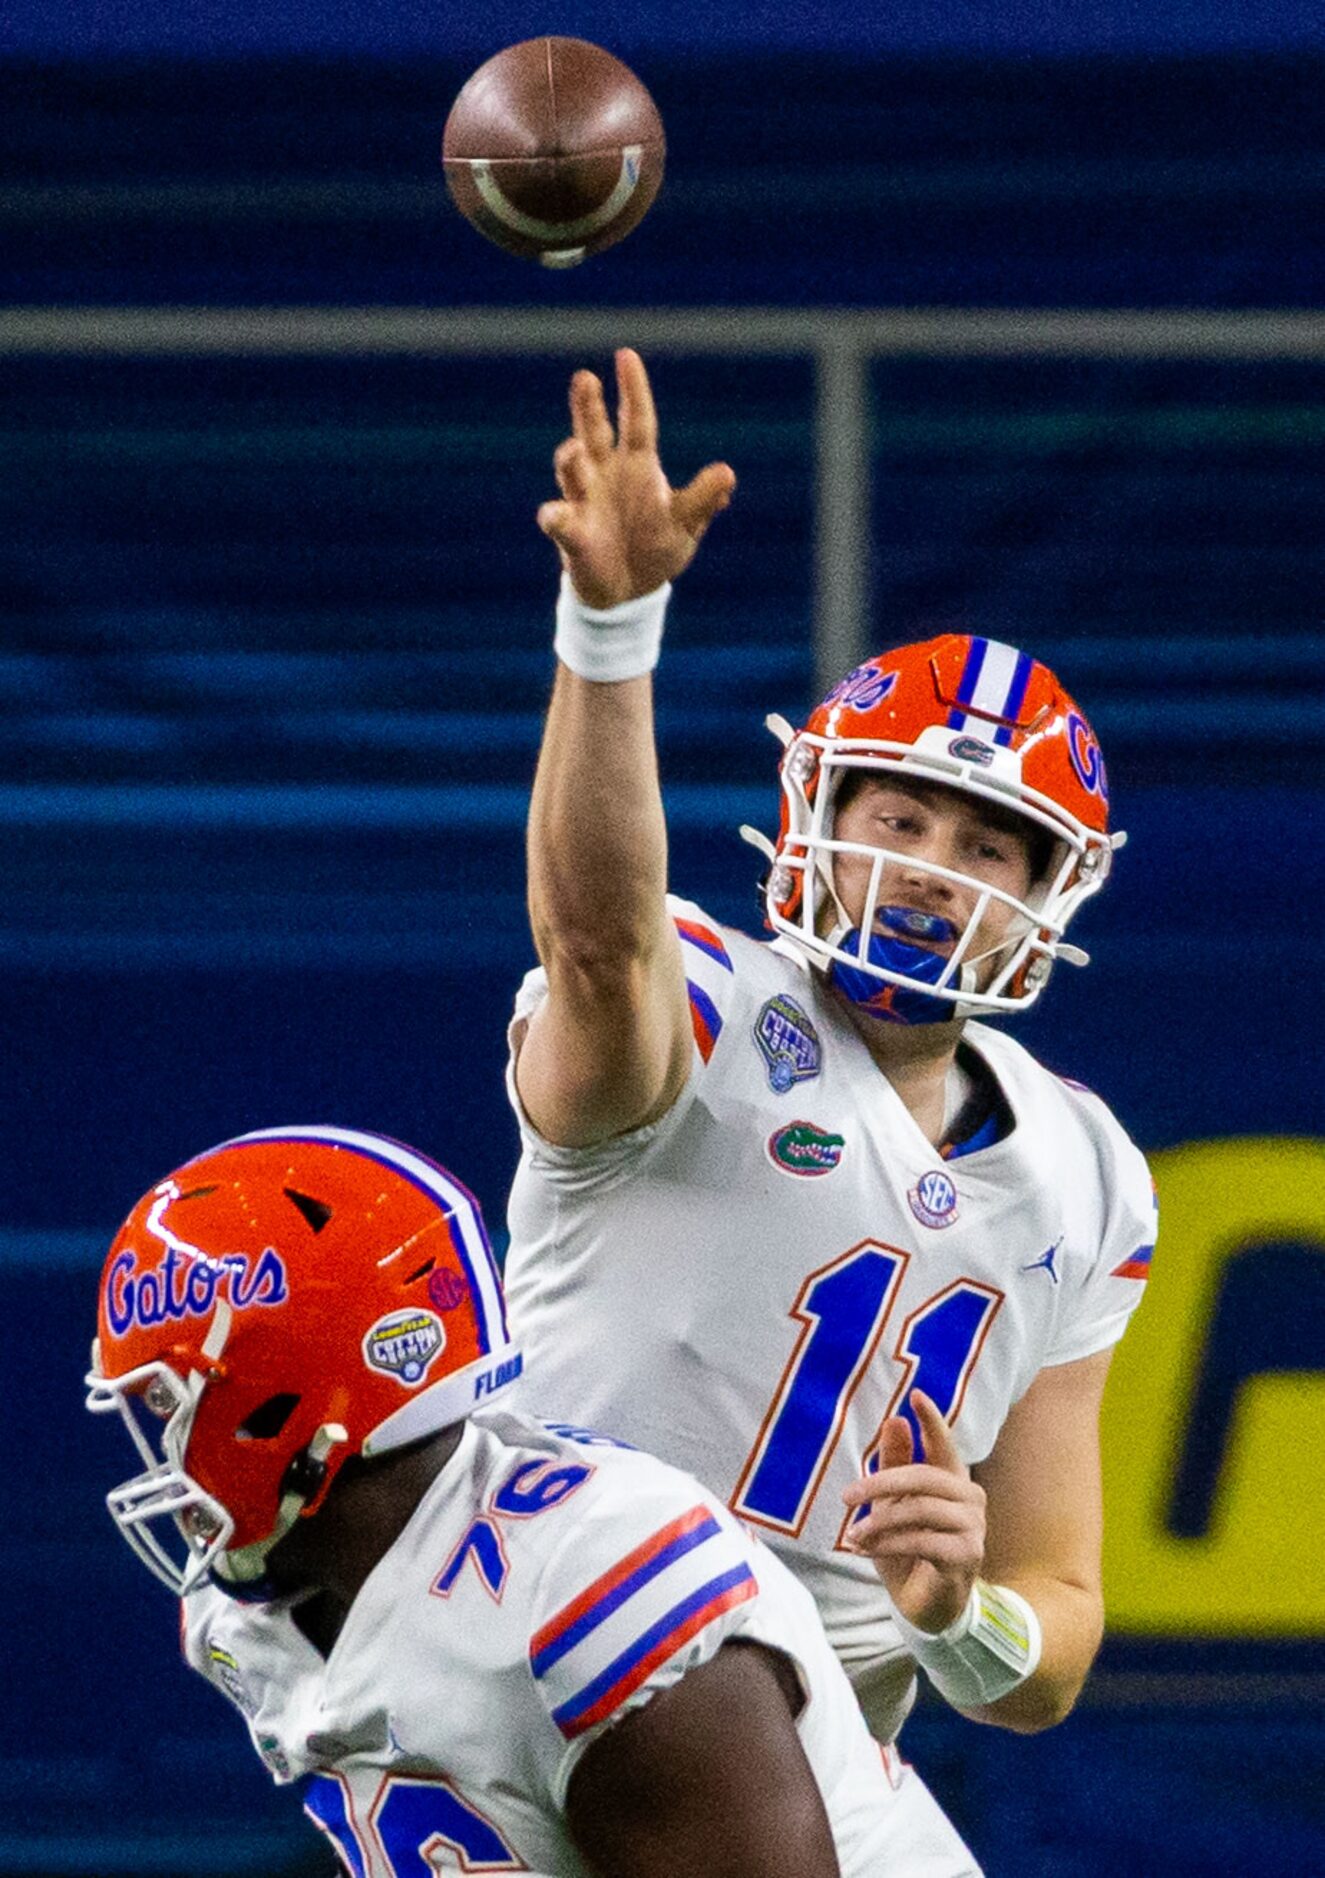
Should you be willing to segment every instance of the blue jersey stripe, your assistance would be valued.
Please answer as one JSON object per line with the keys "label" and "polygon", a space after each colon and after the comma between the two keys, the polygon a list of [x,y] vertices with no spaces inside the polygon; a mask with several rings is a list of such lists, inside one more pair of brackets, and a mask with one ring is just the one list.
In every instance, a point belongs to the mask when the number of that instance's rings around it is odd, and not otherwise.
{"label": "blue jersey stripe", "polygon": [[703,1021],[713,1041],[716,1041],[723,1027],[723,1019],[711,997],[697,984],[692,980],[686,979],[689,999]]}
{"label": "blue jersey stripe", "polygon": [[729,954],[716,934],[694,921],[674,915],[674,923],[683,942],[690,944],[720,964],[729,972],[735,972]]}
{"label": "blue jersey stripe", "polygon": [[684,1624],[687,1618],[737,1585],[754,1580],[749,1565],[742,1563],[729,1571],[705,1583],[660,1618],[576,1695],[553,1711],[552,1719],[564,1729],[590,1708],[637,1664]]}
{"label": "blue jersey stripe", "polygon": [[541,1678],[552,1666],[609,1617],[645,1585],[691,1550],[713,1537],[720,1530],[716,1518],[710,1515],[704,1522],[685,1532],[642,1564],[530,1658],[534,1678]]}
{"label": "blue jersey stripe", "polygon": [[1004,1132],[1001,1115],[996,1110],[969,1136],[959,1141],[945,1143],[939,1151],[945,1160],[955,1159],[978,1152],[1002,1139]]}

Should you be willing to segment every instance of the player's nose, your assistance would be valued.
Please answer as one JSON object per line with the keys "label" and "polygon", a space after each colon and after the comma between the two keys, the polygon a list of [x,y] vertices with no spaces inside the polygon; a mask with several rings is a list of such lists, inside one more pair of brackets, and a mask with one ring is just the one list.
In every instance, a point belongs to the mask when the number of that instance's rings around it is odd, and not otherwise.
{"label": "player's nose", "polygon": [[935,867],[956,869],[957,860],[954,842],[938,837],[926,842],[924,850],[908,855],[900,864],[899,879],[917,895],[919,904],[950,905],[957,896],[956,883],[940,873],[933,871]]}

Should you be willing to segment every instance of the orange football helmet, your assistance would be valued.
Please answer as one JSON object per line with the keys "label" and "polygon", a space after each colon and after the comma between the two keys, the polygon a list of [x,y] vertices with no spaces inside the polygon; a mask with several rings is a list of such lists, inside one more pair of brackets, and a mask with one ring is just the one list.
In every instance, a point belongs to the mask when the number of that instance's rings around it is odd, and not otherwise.
{"label": "orange football helmet", "polygon": [[[123,1415],[146,1469],[107,1496],[115,1522],[150,1569],[174,1590],[187,1593],[208,1571],[234,1587],[261,1583],[267,1554],[300,1515],[314,1512],[347,1455],[377,1455],[461,1420],[515,1380],[522,1361],[509,1336],[500,1280],[476,1200],[452,1175],[420,1153],[382,1136],[327,1126],[263,1130],[228,1141],[186,1163],[142,1198],[114,1239],[103,1270],[86,1406]],[[166,1547],[161,1520],[173,1520],[184,1546]]]}
{"label": "orange football helmet", "polygon": [[[798,732],[780,718],[768,721],[783,739],[781,826],[776,845],[747,829],[772,862],[764,890],[767,923],[862,1004],[895,1021],[920,1022],[1027,1008],[1041,992],[1057,956],[1085,965],[1088,955],[1061,942],[1065,928],[1080,904],[1103,885],[1123,833],[1109,834],[1107,777],[1100,748],[1086,718],[1047,667],[1017,649],[977,636],[948,634],[874,657],[841,680]],[[883,864],[916,857],[834,839],[834,804],[844,776],[859,770],[895,774],[961,791],[1014,812],[1052,837],[1049,862],[1022,900],[969,876],[923,861],[920,866],[975,891],[974,908],[946,958],[879,934]],[[872,862],[870,898],[858,926],[851,925],[836,893],[832,860],[841,852],[860,854]],[[992,900],[1005,904],[1012,916],[995,955],[977,956],[971,944]]]}

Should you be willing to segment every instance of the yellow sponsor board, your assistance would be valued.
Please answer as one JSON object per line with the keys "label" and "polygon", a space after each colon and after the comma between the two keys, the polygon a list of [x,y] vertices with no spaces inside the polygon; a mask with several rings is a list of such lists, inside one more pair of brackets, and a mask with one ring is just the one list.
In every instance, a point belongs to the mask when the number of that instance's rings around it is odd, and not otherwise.
{"label": "yellow sponsor board", "polygon": [[1187,1144],[1150,1157],[1159,1195],[1159,1239],[1146,1296],[1115,1355],[1104,1405],[1105,1590],[1109,1627],[1114,1633],[1261,1637],[1325,1635],[1325,1142],[1311,1139],[1247,1138]]}

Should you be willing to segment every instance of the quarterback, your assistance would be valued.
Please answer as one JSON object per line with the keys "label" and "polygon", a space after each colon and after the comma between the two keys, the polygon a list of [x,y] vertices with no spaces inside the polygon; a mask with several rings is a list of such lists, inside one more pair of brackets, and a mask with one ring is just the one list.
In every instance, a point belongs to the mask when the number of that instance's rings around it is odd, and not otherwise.
{"label": "quarterback", "polygon": [[113,1242],[103,1272],[87,1406],[122,1417],[145,1465],[108,1497],[113,1519],[150,1569],[181,1597],[185,1659],[240,1710],[257,1752],[278,1784],[302,1781],[305,1807],[351,1878],[414,1878],[422,1872],[528,1872],[552,1878],[666,1878],[700,1872],[732,1878],[963,1878],[978,1868],[916,1775],[871,1739],[806,1591],[715,1497],[672,1467],[575,1426],[534,1421],[500,1402],[522,1370],[481,1216],[467,1189],[427,1157],[382,1136],[328,1127],[268,1129],[224,1143],[188,1162],[145,1194]]}
{"label": "quarterback", "polygon": [[798,732],[781,720],[781,829],[765,850],[767,942],[721,928],[696,904],[670,897],[650,685],[670,589],[736,484],[720,462],[674,491],[658,462],[656,417],[643,362],[620,351],[616,428],[592,373],[571,384],[572,433],[555,456],[560,496],[538,513],[563,562],[555,679],[529,817],[529,904],[540,966],[521,987],[511,1028],[510,1087],[524,1146],[510,1204],[509,1308],[531,1360],[522,1405],[573,1399],[590,1423],[685,1467],[769,1541],[810,1589],[877,1738],[891,1740],[913,1699],[916,1663],[963,1713],[1023,1732],[1052,1726],[1075,1702],[1103,1632],[1098,1410],[1112,1348],[1141,1292],[1155,1237],[1153,1190],[1141,1155],[1097,1096],[1050,1073],[989,1019],[1021,1012],[1039,996],[1056,960],[1087,962],[1063,933],[1076,908],[1103,885],[1122,835],[1110,832],[1105,767],[1087,719],[1046,667],[1006,644],[954,633],[880,655],[843,678]]}

